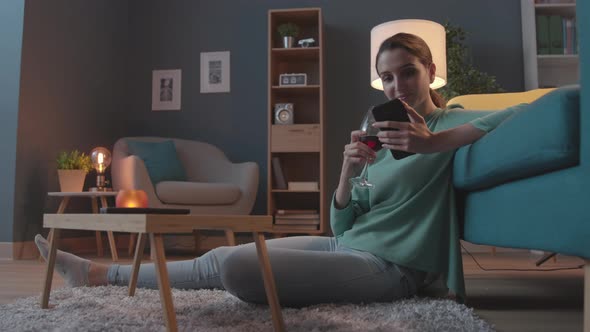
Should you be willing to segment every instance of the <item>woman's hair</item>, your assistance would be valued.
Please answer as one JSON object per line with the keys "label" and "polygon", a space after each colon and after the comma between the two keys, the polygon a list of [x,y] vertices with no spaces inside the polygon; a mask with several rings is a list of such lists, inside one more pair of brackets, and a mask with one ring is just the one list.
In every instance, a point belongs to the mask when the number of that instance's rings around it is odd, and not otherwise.
{"label": "woman's hair", "polygon": [[[375,65],[378,75],[379,73],[377,67],[378,60],[382,52],[401,48],[418,58],[419,61],[426,66],[429,66],[433,61],[431,52],[425,41],[421,38],[419,36],[407,33],[397,33],[382,42],[377,53],[375,61]],[[446,105],[446,100],[438,93],[432,89],[430,89],[430,95],[433,102],[437,107],[444,108]]]}

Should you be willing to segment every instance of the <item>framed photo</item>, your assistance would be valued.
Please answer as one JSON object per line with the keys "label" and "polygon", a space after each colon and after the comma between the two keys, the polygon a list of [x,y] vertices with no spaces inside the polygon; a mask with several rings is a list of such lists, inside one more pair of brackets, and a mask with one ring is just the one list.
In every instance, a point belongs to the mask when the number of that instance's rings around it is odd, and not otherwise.
{"label": "framed photo", "polygon": [[230,92],[230,51],[225,51],[223,52],[202,52],[200,55],[200,68],[201,72],[200,81],[200,93],[213,93]]}
{"label": "framed photo", "polygon": [[152,75],[152,111],[177,110],[181,110],[181,72],[180,68],[175,70],[153,70]]}

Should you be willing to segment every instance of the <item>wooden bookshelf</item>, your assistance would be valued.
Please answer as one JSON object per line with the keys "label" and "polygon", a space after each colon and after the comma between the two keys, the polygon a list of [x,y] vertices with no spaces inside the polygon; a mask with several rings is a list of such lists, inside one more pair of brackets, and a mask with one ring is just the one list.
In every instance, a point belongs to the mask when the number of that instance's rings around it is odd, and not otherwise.
{"label": "wooden bookshelf", "polygon": [[[577,54],[538,54],[537,41],[537,30],[538,28],[536,24],[538,15],[555,15],[567,18],[576,18],[576,3],[573,1],[567,3],[556,1],[549,3],[543,3],[533,0],[521,0],[522,31],[523,49],[524,75],[525,90],[549,87],[557,87],[570,84],[574,84],[579,82],[579,58]],[[576,31],[579,39],[580,31]]]}
{"label": "wooden bookshelf", "polygon": [[[292,233],[321,234],[328,230],[328,209],[325,190],[325,105],[324,45],[322,12],[320,8],[288,9],[272,10],[268,12],[268,171],[267,179],[268,214],[275,215],[277,210],[317,210],[320,220],[317,226],[303,225],[295,227],[288,225],[273,225],[275,232]],[[271,160],[280,159],[281,172],[283,177],[281,183],[296,182],[317,182],[318,190],[290,190],[286,188],[279,188]],[[296,24],[300,28],[300,33],[293,48],[283,48],[281,38],[277,32],[277,27],[281,24],[289,22]],[[293,124],[283,124],[275,123],[275,104],[293,103],[294,109]],[[284,86],[279,83],[280,74],[305,73],[307,78],[306,86]],[[313,38],[316,42],[308,47],[298,47],[297,40]]]}

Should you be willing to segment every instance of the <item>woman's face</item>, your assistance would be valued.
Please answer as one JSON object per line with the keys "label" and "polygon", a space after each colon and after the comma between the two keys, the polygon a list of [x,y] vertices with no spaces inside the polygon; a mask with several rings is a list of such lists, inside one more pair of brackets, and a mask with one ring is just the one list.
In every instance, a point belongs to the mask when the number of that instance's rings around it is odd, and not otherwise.
{"label": "woman's face", "polygon": [[432,63],[428,68],[420,62],[418,58],[401,48],[385,51],[378,57],[377,67],[379,75],[382,81],[386,97],[390,100],[397,98],[401,99],[417,110],[430,98],[429,85],[434,79],[435,67]]}

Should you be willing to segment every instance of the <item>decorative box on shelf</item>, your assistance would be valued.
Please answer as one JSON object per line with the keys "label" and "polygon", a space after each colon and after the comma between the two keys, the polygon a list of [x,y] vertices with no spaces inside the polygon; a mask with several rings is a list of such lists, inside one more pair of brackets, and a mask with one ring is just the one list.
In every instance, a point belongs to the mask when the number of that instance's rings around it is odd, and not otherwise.
{"label": "decorative box on shelf", "polygon": [[279,78],[279,86],[306,86],[307,84],[307,74],[305,73],[289,73],[285,74],[281,74]]}

